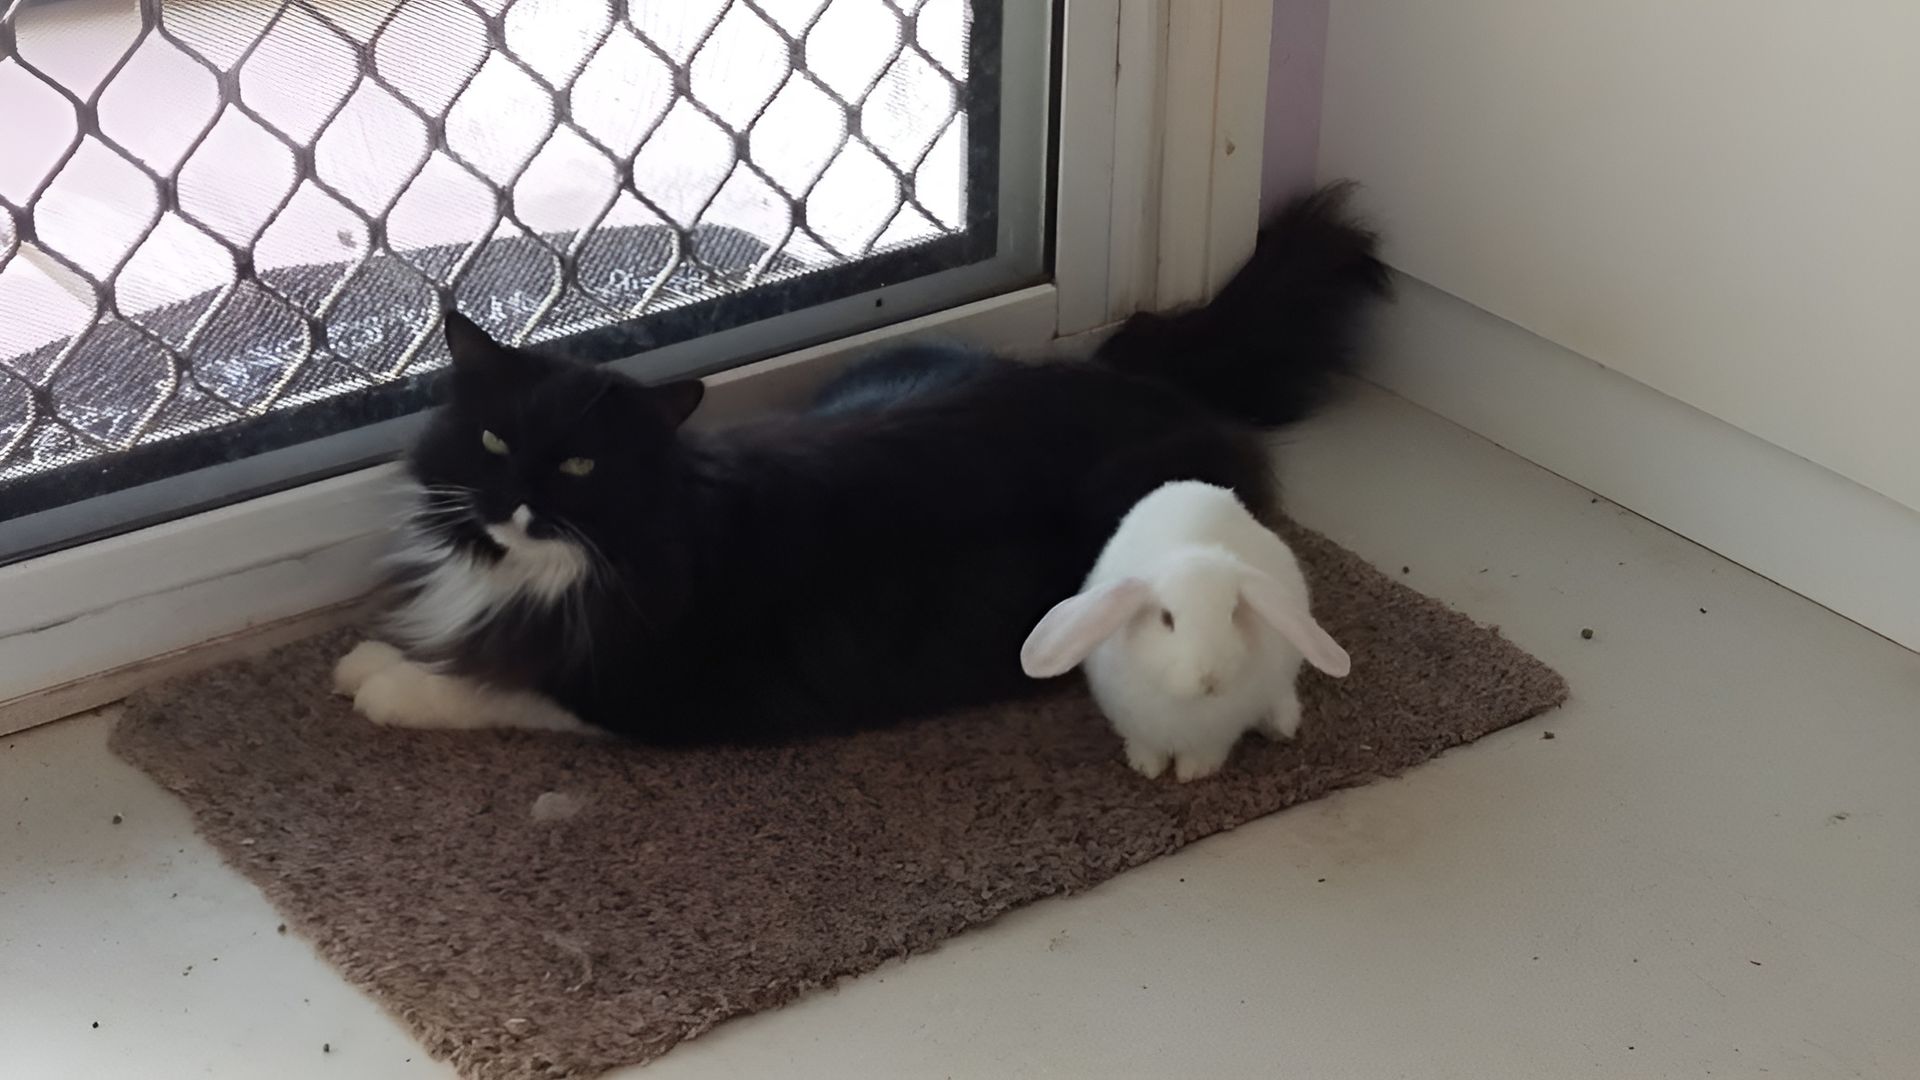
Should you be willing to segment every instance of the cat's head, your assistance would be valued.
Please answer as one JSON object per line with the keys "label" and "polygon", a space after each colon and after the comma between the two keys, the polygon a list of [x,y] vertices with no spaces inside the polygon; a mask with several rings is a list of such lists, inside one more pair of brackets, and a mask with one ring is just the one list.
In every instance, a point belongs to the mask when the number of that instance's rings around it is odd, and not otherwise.
{"label": "cat's head", "polygon": [[677,430],[700,403],[704,387],[695,379],[650,387],[603,367],[561,360],[502,345],[454,310],[445,315],[452,369],[444,404],[412,451],[409,465],[427,494],[417,523],[441,538],[481,552],[535,566],[584,566],[595,548],[618,542],[645,514],[668,473]]}

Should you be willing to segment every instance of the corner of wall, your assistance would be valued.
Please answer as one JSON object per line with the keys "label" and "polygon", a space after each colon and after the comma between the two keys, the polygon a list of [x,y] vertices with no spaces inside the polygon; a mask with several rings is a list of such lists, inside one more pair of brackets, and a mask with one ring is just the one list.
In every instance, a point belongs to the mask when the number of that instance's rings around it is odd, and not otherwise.
{"label": "corner of wall", "polygon": [[1324,68],[1328,33],[1330,0],[1274,0],[1263,166],[1262,213],[1269,213],[1287,198],[1315,183],[1323,94]]}

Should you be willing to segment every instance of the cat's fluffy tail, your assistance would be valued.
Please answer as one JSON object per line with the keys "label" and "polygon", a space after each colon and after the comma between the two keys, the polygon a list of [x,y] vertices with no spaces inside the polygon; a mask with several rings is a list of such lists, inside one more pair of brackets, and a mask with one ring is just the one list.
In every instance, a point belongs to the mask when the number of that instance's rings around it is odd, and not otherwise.
{"label": "cat's fluffy tail", "polygon": [[1253,256],[1209,304],[1180,312],[1136,314],[1098,348],[1094,358],[1115,368],[1171,382],[1223,413],[1264,427],[1301,419],[1328,393],[1331,375],[1349,369],[1360,317],[1369,300],[1387,293],[1387,267],[1376,257],[1377,237],[1354,220],[1345,206],[1355,185],[1340,181],[1290,201],[1262,226]]}

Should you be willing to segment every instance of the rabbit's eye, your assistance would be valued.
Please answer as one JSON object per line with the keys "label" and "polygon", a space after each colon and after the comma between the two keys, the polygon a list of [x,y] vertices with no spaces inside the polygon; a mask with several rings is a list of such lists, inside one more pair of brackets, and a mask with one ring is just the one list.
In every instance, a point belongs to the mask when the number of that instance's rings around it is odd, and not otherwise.
{"label": "rabbit's eye", "polygon": [[1159,614],[1160,621],[1164,627],[1171,631],[1175,626],[1175,620],[1173,614],[1169,611],[1162,608]]}

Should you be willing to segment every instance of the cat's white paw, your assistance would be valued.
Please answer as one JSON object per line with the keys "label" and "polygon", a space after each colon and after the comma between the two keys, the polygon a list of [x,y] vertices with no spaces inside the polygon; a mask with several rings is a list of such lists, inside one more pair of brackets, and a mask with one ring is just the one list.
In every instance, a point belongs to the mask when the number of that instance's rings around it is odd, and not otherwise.
{"label": "cat's white paw", "polygon": [[379,670],[366,678],[354,695],[354,707],[373,723],[391,727],[436,728],[462,725],[450,724],[442,708],[437,681],[445,678],[404,660]]}
{"label": "cat's white paw", "polygon": [[528,691],[500,691],[459,676],[441,673],[403,659],[368,676],[354,696],[355,708],[371,721],[384,726],[421,729],[470,730],[505,728],[587,734],[596,732],[552,700]]}
{"label": "cat's white paw", "polygon": [[1130,742],[1126,746],[1126,754],[1129,766],[1148,779],[1154,779],[1160,776],[1168,766],[1170,757],[1165,751]]}
{"label": "cat's white paw", "polygon": [[370,639],[362,641],[337,661],[333,673],[333,689],[337,695],[354,697],[372,676],[405,660],[404,655],[392,645]]}

